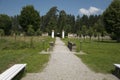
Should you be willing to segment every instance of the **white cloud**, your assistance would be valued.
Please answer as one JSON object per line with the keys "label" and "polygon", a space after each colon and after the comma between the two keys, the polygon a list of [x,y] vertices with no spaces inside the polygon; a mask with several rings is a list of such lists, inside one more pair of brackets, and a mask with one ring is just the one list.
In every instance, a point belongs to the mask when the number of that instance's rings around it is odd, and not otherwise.
{"label": "white cloud", "polygon": [[93,14],[97,13],[101,10],[95,7],[90,7],[89,11],[92,15]]}
{"label": "white cloud", "polygon": [[102,13],[102,10],[98,8],[94,7],[92,7],[92,6],[88,9],[83,8],[79,9],[79,12],[80,14],[89,15],[87,16],[91,15],[98,14]]}
{"label": "white cloud", "polygon": [[90,14],[88,10],[83,8],[81,8],[80,11],[81,14],[89,15]]}

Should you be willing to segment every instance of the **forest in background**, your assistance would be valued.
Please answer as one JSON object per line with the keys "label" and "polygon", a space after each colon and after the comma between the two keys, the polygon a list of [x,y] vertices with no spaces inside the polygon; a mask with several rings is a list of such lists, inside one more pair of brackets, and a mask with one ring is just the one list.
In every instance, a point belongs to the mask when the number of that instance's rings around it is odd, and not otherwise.
{"label": "forest in background", "polygon": [[80,15],[76,16],[67,13],[63,10],[58,10],[56,6],[53,7],[49,9],[49,10],[44,16],[40,16],[40,14],[36,9],[35,11],[34,6],[30,5],[24,6],[21,11],[20,15],[10,16],[9,16],[5,14],[0,14],[0,36],[9,35],[13,35],[13,34],[18,35],[22,34],[21,33],[28,36],[41,35],[41,34],[47,32],[50,36],[52,30],[55,30],[55,35],[57,35],[57,33],[61,33],[62,30],[64,30],[66,35],[69,33],[74,33],[78,35],[78,36],[82,36],[81,35],[85,37],[86,36],[92,37],[93,36],[95,37],[100,36],[104,37],[106,35],[111,36],[111,38],[117,40],[119,43],[120,39],[120,1],[118,0],[114,0],[109,6],[103,13],[104,14],[98,15],[94,15],[86,16],[88,15],[78,16]]}

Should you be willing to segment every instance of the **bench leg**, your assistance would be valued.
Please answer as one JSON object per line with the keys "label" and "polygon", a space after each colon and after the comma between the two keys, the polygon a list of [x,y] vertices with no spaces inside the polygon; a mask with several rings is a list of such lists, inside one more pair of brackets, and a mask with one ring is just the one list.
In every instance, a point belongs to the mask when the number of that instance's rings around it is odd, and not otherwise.
{"label": "bench leg", "polygon": [[11,80],[21,80],[21,79],[25,74],[25,68],[24,68]]}
{"label": "bench leg", "polygon": [[120,78],[120,68],[116,67],[115,66],[115,71],[114,72],[117,77]]}

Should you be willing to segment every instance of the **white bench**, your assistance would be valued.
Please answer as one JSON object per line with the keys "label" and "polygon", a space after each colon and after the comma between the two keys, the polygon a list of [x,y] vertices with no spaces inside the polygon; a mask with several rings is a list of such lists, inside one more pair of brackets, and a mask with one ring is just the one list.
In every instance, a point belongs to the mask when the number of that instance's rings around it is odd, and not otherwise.
{"label": "white bench", "polygon": [[120,64],[114,64],[115,68],[115,75],[118,77],[120,77]]}
{"label": "white bench", "polygon": [[20,70],[21,72],[24,68],[25,70],[26,64],[16,64],[14,65],[8,69],[4,72],[0,74],[0,80],[12,80],[19,72],[20,74]]}
{"label": "white bench", "polygon": [[114,66],[120,69],[120,64],[114,64]]}

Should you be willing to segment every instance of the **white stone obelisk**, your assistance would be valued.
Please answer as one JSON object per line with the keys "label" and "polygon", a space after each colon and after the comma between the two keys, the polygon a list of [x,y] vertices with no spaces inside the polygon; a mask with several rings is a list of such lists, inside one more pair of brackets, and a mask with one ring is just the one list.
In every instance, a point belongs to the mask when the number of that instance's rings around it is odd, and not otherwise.
{"label": "white stone obelisk", "polygon": [[66,37],[65,36],[65,33],[63,29],[62,31],[62,38]]}
{"label": "white stone obelisk", "polygon": [[54,30],[52,30],[52,38],[54,38]]}

